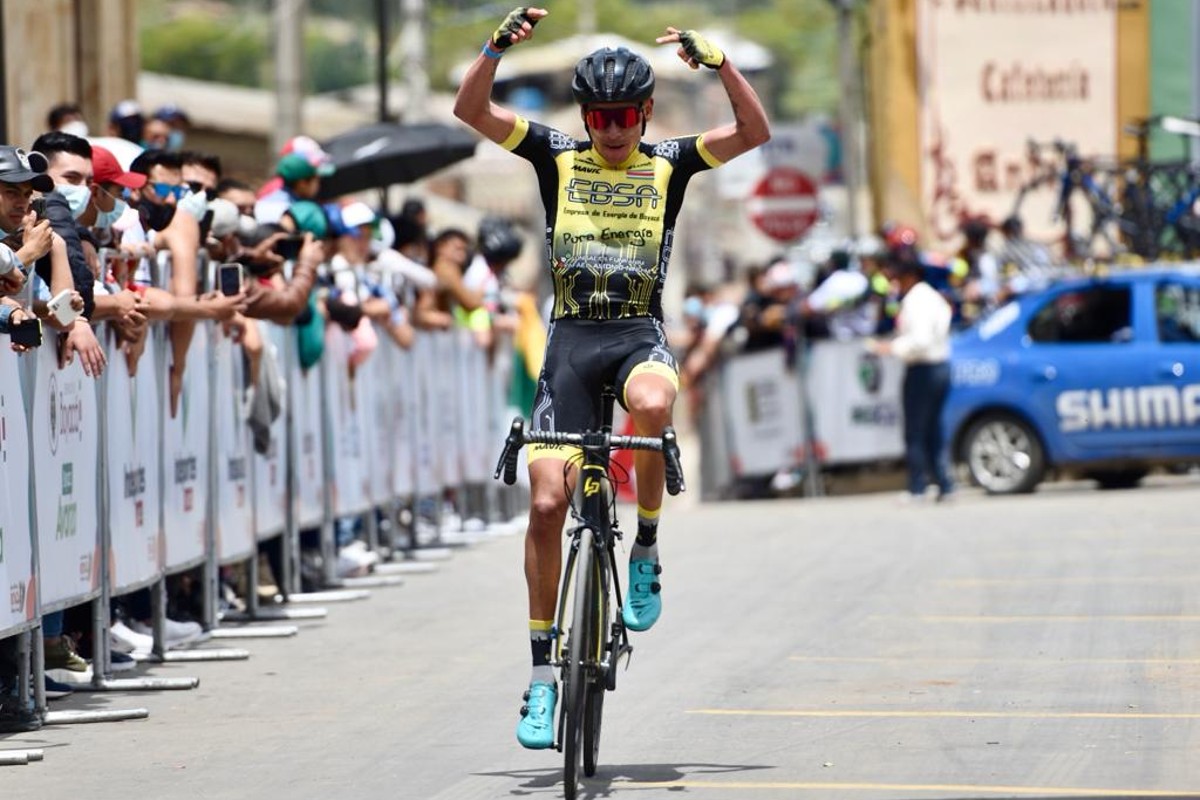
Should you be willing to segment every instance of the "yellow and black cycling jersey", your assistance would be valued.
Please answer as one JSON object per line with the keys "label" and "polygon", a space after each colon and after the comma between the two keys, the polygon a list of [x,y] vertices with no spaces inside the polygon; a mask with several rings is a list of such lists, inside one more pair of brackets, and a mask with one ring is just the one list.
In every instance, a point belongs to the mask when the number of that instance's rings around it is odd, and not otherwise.
{"label": "yellow and black cycling jersey", "polygon": [[662,319],[661,297],[671,251],[674,226],[689,179],[696,173],[721,164],[705,147],[702,136],[671,138],[655,144],[641,143],[623,164],[609,167],[586,139],[581,141],[555,129],[518,117],[515,128],[502,146],[534,164],[546,213],[546,239],[555,292],[553,318],[612,319],[643,317]]}

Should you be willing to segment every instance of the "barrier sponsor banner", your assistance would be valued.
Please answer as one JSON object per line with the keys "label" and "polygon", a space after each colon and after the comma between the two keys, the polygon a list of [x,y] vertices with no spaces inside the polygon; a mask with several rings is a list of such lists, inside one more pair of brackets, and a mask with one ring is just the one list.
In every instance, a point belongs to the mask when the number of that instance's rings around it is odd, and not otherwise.
{"label": "barrier sponsor banner", "polygon": [[213,409],[216,428],[215,442],[216,500],[215,523],[218,559],[223,563],[248,558],[256,549],[253,527],[253,510],[250,480],[250,433],[246,422],[244,365],[241,348],[224,335],[218,326],[213,326],[210,333],[214,356]]}
{"label": "barrier sponsor banner", "polygon": [[437,407],[439,395],[437,391],[435,337],[431,335],[419,335],[414,342],[415,370],[415,381],[417,413],[415,430],[416,434],[415,469],[416,490],[419,495],[426,496],[439,493],[443,484],[440,462],[445,454],[438,448],[438,434],[441,415]]}
{"label": "barrier sponsor banner", "polygon": [[47,343],[37,350],[36,357],[30,442],[33,446],[39,565],[40,599],[43,609],[61,607],[89,599],[100,587],[99,563],[98,486],[99,466],[97,388],[93,379],[85,375],[78,357],[62,370],[58,368],[57,335],[50,331]]}
{"label": "barrier sponsor banner", "polygon": [[800,463],[803,458],[803,442],[801,422],[802,404],[796,375],[786,367],[782,348],[734,356],[724,366],[722,374],[724,396],[728,401],[729,454],[735,476],[751,476],[768,475]]}
{"label": "barrier sponsor banner", "polygon": [[110,587],[116,592],[151,581],[161,574],[163,563],[162,530],[160,526],[160,512],[162,507],[160,415],[163,409],[157,372],[159,332],[155,330],[147,333],[144,349],[136,365],[136,374],[131,376],[126,358],[114,336],[105,335],[108,366],[101,382],[104,399],[108,509],[108,562]]}
{"label": "barrier sponsor banner", "polygon": [[[287,483],[286,444],[286,406],[288,402],[288,388],[286,384],[282,396],[283,405],[279,415],[270,426],[270,441],[268,452],[264,455],[252,450],[254,470],[254,526],[256,537],[267,538],[281,534],[286,526]],[[264,343],[264,349],[271,351],[271,357],[275,358],[279,377],[283,379],[283,364],[285,328],[263,321],[257,321]]]}
{"label": "barrier sponsor banner", "polygon": [[363,414],[362,414],[369,495],[373,504],[380,505],[391,497],[393,449],[391,442],[393,422],[389,395],[393,392],[393,375],[388,368],[390,363],[388,355],[392,343],[387,332],[381,328],[375,327],[380,344],[360,368],[356,377]]}
{"label": "barrier sponsor banner", "polygon": [[314,528],[324,522],[324,454],[322,444],[323,432],[321,410],[321,370],[315,366],[307,370],[302,369],[295,354],[294,335],[288,337],[291,356],[286,359],[287,369],[288,400],[292,411],[291,417],[294,430],[296,491],[294,512],[297,516],[297,523],[300,528]]}
{"label": "barrier sponsor banner", "polygon": [[366,452],[363,439],[363,418],[360,403],[366,401],[350,367],[350,352],[353,345],[351,338],[338,325],[329,325],[326,330],[326,345],[323,357],[327,419],[326,430],[332,455],[333,495],[332,510],[337,517],[363,513],[370,507]]}
{"label": "barrier sponsor banner", "polygon": [[414,466],[415,462],[417,399],[415,360],[412,352],[391,344],[387,349],[390,361],[389,372],[394,378],[389,395],[392,400],[393,429],[391,442],[393,451],[392,490],[394,497],[410,497],[415,490]]}
{"label": "barrier sponsor banner", "polygon": [[460,327],[456,332],[459,355],[457,377],[459,388],[457,395],[461,400],[458,450],[462,469],[462,479],[468,484],[483,484],[491,477],[487,461],[488,451],[483,445],[490,441],[488,433],[491,398],[488,394],[488,374],[487,353],[475,340],[473,332]]}
{"label": "barrier sponsor banner", "polygon": [[815,433],[822,464],[836,465],[904,458],[901,390],[904,367],[897,359],[880,357],[866,352],[860,342],[821,341],[813,347],[809,356],[808,391],[813,410]]}
{"label": "barrier sponsor banner", "polygon": [[458,486],[462,481],[461,454],[457,446],[461,436],[462,414],[462,399],[458,392],[458,366],[459,350],[453,330],[432,333],[435,369],[433,373],[435,381],[433,399],[437,422],[433,430],[435,446],[442,455],[439,462],[442,486]]}
{"label": "barrier sponsor banner", "polygon": [[[163,497],[164,523],[164,564],[167,571],[183,567],[204,557],[208,549],[207,537],[209,514],[212,387],[210,381],[211,324],[197,324],[190,343],[178,408],[174,418],[170,414],[169,399],[164,392],[160,402],[164,411],[163,439],[164,475]],[[167,386],[166,358],[153,363],[143,356],[138,372],[155,366],[162,377],[160,386]],[[159,341],[164,350],[169,348],[169,340],[164,337]]]}
{"label": "barrier sponsor banner", "polygon": [[22,393],[19,357],[11,351],[9,336],[0,334],[0,588],[3,592],[3,599],[0,603],[0,632],[33,620],[35,616],[35,596],[30,499],[30,475],[28,422]]}

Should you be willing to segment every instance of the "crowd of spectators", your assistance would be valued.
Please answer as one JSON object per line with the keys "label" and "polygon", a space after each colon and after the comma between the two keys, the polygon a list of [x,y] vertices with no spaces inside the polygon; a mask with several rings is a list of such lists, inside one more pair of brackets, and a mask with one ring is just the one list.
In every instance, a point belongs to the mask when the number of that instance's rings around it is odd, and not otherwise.
{"label": "crowd of spectators", "polygon": [[[186,149],[189,120],[184,110],[170,105],[147,115],[130,99],[111,109],[104,138],[93,138],[78,106],[64,103],[49,110],[46,133],[27,146],[0,145],[0,333],[9,334],[16,353],[30,352],[44,339],[57,340],[63,366],[78,358],[86,374],[95,379],[107,369],[149,369],[141,362],[150,323],[168,325],[168,414],[176,415],[183,387],[190,342],[200,321],[213,321],[241,344],[247,364],[245,394],[254,449],[266,453],[279,404],[268,402],[273,388],[261,321],[296,327],[302,366],[309,369],[321,359],[325,325],[337,325],[352,337],[351,371],[371,357],[381,335],[408,349],[423,332],[463,326],[485,350],[497,347],[496,332],[526,328],[533,301],[505,284],[505,268],[520,253],[522,238],[509,221],[489,217],[479,231],[458,229],[430,232],[423,202],[413,197],[394,218],[357,199],[319,200],[321,179],[335,168],[316,141],[296,136],[263,172],[270,176],[225,176],[219,155]],[[47,697],[59,698],[90,677],[90,610],[83,606],[43,617]],[[114,671],[132,670],[152,646],[150,592],[142,590],[114,599],[109,634]],[[206,638],[195,599],[199,576],[185,573],[169,580],[165,647],[187,647]],[[40,724],[32,708],[17,705],[17,639],[0,639],[0,731],[30,729]],[[368,572],[378,558],[361,544],[359,519],[337,520],[338,573],[345,576]],[[242,264],[245,278],[239,289],[217,291],[207,265]],[[224,569],[223,603],[240,606],[246,592],[261,591]],[[267,549],[262,560],[268,592],[280,566],[278,550]],[[157,266],[161,252],[171,254],[169,279],[161,280]],[[306,589],[321,581],[322,569],[305,570]],[[117,345],[106,352],[120,354],[120,365],[106,362],[105,337]],[[314,532],[302,532],[302,542],[314,545]],[[120,148],[100,145],[121,138]]]}

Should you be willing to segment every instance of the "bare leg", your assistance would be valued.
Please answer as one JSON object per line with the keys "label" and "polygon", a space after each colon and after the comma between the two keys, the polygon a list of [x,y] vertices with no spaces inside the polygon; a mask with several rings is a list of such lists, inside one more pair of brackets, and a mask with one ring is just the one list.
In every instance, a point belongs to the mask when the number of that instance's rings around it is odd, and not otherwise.
{"label": "bare leg", "polygon": [[[527,582],[530,620],[554,620],[559,577],[562,569],[562,533],[568,507],[568,489],[564,488],[563,473],[564,462],[550,457],[530,462],[531,498],[530,518],[525,543],[525,573]],[[577,468],[571,467],[570,484],[573,489]]]}
{"label": "bare leg", "polygon": [[[673,403],[676,395],[676,389],[669,380],[660,375],[652,373],[641,373],[633,376],[628,382],[625,391],[625,401],[637,435],[654,437],[661,436],[664,427],[671,424]],[[662,503],[665,479],[664,461],[659,453],[647,451],[635,451],[634,460],[637,482],[638,505],[646,509],[658,509]]]}

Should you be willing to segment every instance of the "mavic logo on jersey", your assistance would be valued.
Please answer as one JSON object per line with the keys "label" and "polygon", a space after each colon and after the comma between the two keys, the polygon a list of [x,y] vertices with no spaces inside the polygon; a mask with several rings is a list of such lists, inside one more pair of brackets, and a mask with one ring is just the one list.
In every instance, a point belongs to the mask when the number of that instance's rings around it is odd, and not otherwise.
{"label": "mavic logo on jersey", "polygon": [[600,481],[596,478],[590,477],[585,479],[584,486],[584,496],[589,497],[600,492]]}
{"label": "mavic logo on jersey", "polygon": [[635,207],[640,209],[648,204],[651,209],[657,209],[660,199],[656,186],[644,184],[636,187],[633,183],[618,183],[614,184],[604,181],[596,181],[580,178],[573,178],[566,187],[567,198],[569,202],[593,205],[610,205],[614,207]]}
{"label": "mavic logo on jersey", "polygon": [[1182,386],[1158,385],[1121,388],[1065,391],[1057,396],[1056,405],[1061,432],[1068,433],[1090,430],[1190,426],[1200,423],[1200,383]]}

